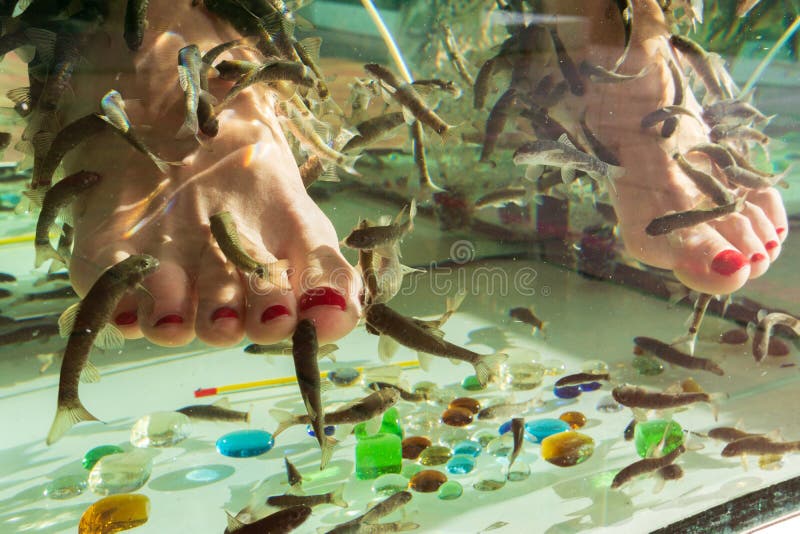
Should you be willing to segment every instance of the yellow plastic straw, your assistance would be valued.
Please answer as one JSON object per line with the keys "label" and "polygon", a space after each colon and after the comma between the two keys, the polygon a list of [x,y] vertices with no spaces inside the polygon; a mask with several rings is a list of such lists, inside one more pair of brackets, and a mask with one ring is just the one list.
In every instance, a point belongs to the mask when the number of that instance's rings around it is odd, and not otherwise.
{"label": "yellow plastic straw", "polygon": [[401,53],[396,43],[377,10],[371,0],[361,0],[364,7],[367,11],[370,17],[380,33],[397,67],[400,71],[402,76],[407,83],[413,83],[413,78],[405,63]]}
{"label": "yellow plastic straw", "polygon": [[34,234],[23,234],[23,235],[0,238],[0,246],[34,241]]}

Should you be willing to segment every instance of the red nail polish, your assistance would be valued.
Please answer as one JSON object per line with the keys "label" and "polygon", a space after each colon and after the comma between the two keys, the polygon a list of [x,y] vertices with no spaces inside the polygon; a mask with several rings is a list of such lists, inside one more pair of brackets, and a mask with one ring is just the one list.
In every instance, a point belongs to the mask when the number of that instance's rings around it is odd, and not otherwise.
{"label": "red nail polish", "polygon": [[180,315],[176,314],[169,314],[164,316],[155,323],[155,327],[161,326],[167,324],[181,324],[185,321]]}
{"label": "red nail polish", "polygon": [[765,259],[767,257],[766,256],[760,253],[756,253],[751,256],[750,261],[752,263],[756,263]]}
{"label": "red nail polish", "polygon": [[116,325],[124,326],[133,324],[137,322],[137,313],[132,311],[126,311],[122,312],[116,316],[115,321]]}
{"label": "red nail polish", "polygon": [[281,305],[273,305],[264,310],[261,317],[261,322],[266,322],[280,316],[287,315],[291,314],[290,310],[285,306]]}
{"label": "red nail polish", "polygon": [[343,312],[346,308],[346,301],[343,295],[338,291],[329,287],[312,288],[306,292],[300,297],[299,306],[300,311],[304,311],[313,307],[326,305],[329,306],[338,306]]}
{"label": "red nail polish", "polygon": [[736,250],[729,249],[718,253],[712,261],[711,265],[711,269],[717,273],[726,276],[731,275],[739,270],[749,262],[743,254]]}
{"label": "red nail polish", "polygon": [[215,321],[219,319],[227,318],[238,319],[239,315],[237,311],[229,307],[221,307],[216,310],[212,313],[211,320]]}
{"label": "red nail polish", "polygon": [[764,245],[767,250],[771,250],[777,247],[779,244],[778,242],[774,240],[770,240]]}
{"label": "red nail polish", "polygon": [[777,229],[776,227],[776,233],[779,235],[786,231],[786,228],[782,227],[778,227]]}

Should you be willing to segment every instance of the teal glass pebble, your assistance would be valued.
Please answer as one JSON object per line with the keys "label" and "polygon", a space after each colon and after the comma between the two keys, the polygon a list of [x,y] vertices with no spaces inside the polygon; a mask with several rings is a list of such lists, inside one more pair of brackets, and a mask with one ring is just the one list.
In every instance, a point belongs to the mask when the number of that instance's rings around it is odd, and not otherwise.
{"label": "teal glass pebble", "polygon": [[683,443],[684,439],[683,430],[679,424],[673,420],[665,420],[661,419],[657,420],[646,421],[637,423],[634,432],[634,441],[637,452],[642,458],[652,457],[658,448],[661,448],[660,455],[665,455],[670,453]]}
{"label": "teal glass pebble", "polygon": [[465,440],[458,443],[453,446],[453,451],[454,455],[468,455],[474,457],[479,456],[482,450],[482,446],[480,442],[472,440]]}
{"label": "teal glass pebble", "polygon": [[85,476],[81,475],[67,475],[55,479],[46,485],[44,492],[45,496],[51,499],[58,500],[68,499],[82,494],[87,487],[87,480]]}
{"label": "teal glass pebble", "polygon": [[120,453],[124,452],[122,448],[115,445],[101,445],[86,452],[82,460],[82,465],[84,469],[91,470],[98,461],[103,457],[110,454]]}
{"label": "teal glass pebble", "polygon": [[468,391],[478,391],[486,388],[481,384],[476,375],[469,375],[462,380],[461,387]]}
{"label": "teal glass pebble", "polygon": [[463,493],[463,489],[462,485],[458,482],[454,480],[449,480],[440,487],[438,491],[437,496],[440,500],[454,500],[459,498]]}
{"label": "teal glass pebble", "polygon": [[645,376],[654,376],[659,375],[664,372],[664,367],[662,363],[654,357],[648,356],[638,356],[633,359],[632,367],[637,370],[640,375]]}
{"label": "teal glass pebble", "polygon": [[533,439],[531,441],[536,442],[540,442],[547,437],[554,434],[566,431],[571,429],[570,425],[563,420],[551,418],[544,418],[526,422],[525,425],[526,434],[530,435]]}
{"label": "teal glass pebble", "polygon": [[216,445],[217,450],[221,455],[229,457],[242,458],[257,456],[267,452],[273,448],[274,444],[274,439],[271,433],[261,430],[251,429],[236,431],[226,434],[217,440]]}
{"label": "teal glass pebble", "polygon": [[377,433],[369,436],[365,436],[357,441],[355,449],[355,465],[356,477],[361,480],[374,479],[381,475],[388,473],[400,473],[402,465],[402,449],[400,437],[394,434]]}
{"label": "teal glass pebble", "polygon": [[454,455],[446,464],[445,468],[448,473],[456,475],[461,475],[469,473],[475,469],[475,461],[472,456],[464,455]]}

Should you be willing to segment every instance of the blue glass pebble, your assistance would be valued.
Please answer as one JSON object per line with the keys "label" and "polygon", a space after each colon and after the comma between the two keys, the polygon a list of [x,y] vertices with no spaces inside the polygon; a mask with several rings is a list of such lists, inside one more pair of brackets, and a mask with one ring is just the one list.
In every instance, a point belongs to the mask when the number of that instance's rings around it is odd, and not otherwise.
{"label": "blue glass pebble", "polygon": [[465,440],[458,443],[453,447],[453,451],[454,455],[468,455],[474,457],[480,456],[482,449],[480,442],[472,440]]}
{"label": "blue glass pebble", "polygon": [[[335,426],[331,425],[324,427],[324,433],[326,436],[330,436],[334,435],[335,431]],[[317,437],[311,425],[307,425],[306,430],[307,434],[312,437]]]}
{"label": "blue glass pebble", "polygon": [[570,399],[578,397],[581,393],[581,390],[579,386],[565,386],[561,387],[554,387],[553,392],[556,397],[563,399]]}
{"label": "blue glass pebble", "polygon": [[447,463],[445,467],[448,473],[456,475],[461,475],[469,473],[475,468],[475,461],[472,456],[464,455],[454,455]]}
{"label": "blue glass pebble", "polygon": [[525,423],[525,432],[535,439],[535,442],[539,442],[551,435],[570,430],[572,429],[569,424],[563,420],[551,418],[546,418],[542,419],[534,420]]}
{"label": "blue glass pebble", "polygon": [[513,421],[509,420],[502,424],[498,429],[498,431],[499,435],[502,435],[510,431],[512,422]]}
{"label": "blue glass pebble", "polygon": [[217,451],[224,456],[242,458],[256,456],[267,452],[273,448],[274,444],[274,438],[269,432],[250,429],[252,430],[242,430],[229,433],[223,436],[217,440],[216,445]]}
{"label": "blue glass pebble", "polygon": [[602,383],[596,381],[592,382],[584,383],[578,386],[582,392],[589,392],[597,390],[602,387]]}

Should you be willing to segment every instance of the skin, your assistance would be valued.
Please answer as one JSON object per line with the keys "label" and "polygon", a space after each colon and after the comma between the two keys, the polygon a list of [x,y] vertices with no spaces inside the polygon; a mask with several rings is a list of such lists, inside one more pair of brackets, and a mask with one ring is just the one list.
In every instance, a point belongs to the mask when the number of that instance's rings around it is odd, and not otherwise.
{"label": "skin", "polygon": [[[179,50],[188,44],[197,44],[202,51],[240,36],[225,23],[209,15],[202,6],[193,7],[187,2],[178,4],[153,4],[148,11],[149,28],[169,28],[170,34],[147,29],[139,52],[131,54],[122,36],[122,12],[110,43],[90,43],[86,65],[75,73],[71,84],[74,94],[63,111],[65,123],[97,109],[102,95],[113,87],[125,97],[131,124],[149,126],[140,132],[146,144],[166,159],[182,161],[184,166],[169,169],[169,181],[148,160],[112,134],[103,133],[67,155],[64,162],[67,174],[83,168],[87,161],[93,162],[91,170],[109,178],[75,202],[75,247],[70,267],[71,282],[83,297],[104,268],[134,253],[148,253],[161,260],[161,269],[143,283],[154,299],[126,295],[112,315],[135,317],[133,322],[118,325],[128,339],[144,337],[162,346],[183,346],[197,337],[214,346],[229,346],[240,342],[246,334],[251,341],[269,345],[289,336],[300,318],[314,319],[321,343],[342,337],[355,326],[360,312],[358,275],[339,252],[338,239],[331,223],[305,192],[296,163],[276,117],[273,96],[248,89],[219,114],[219,134],[200,148],[195,139],[173,139],[184,119],[183,93],[178,85],[175,59]],[[208,216],[226,210],[232,213],[244,246],[251,255],[265,260],[288,259],[292,269],[288,292],[267,284],[254,284],[227,261],[209,231]],[[306,290],[333,287],[343,296],[343,305],[318,305],[301,309],[300,302]],[[208,88],[220,101],[233,84],[212,78]],[[246,50],[236,50],[220,58],[258,60]],[[278,305],[290,312],[262,321],[264,311]],[[131,228],[151,211],[158,215],[132,233]]]}

